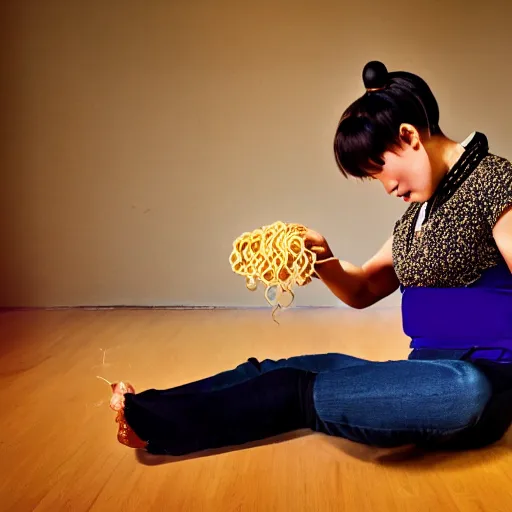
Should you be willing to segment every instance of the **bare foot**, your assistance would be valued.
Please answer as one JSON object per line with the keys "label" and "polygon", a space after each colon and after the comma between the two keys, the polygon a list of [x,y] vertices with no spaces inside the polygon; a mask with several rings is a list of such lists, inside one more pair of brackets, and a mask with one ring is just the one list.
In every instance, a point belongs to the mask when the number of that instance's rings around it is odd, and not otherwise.
{"label": "bare foot", "polygon": [[147,443],[139,438],[127,423],[124,414],[124,408],[125,400],[124,395],[127,393],[135,393],[135,389],[129,383],[119,382],[111,385],[113,393],[110,403],[110,407],[117,412],[116,422],[119,424],[117,438],[120,443],[131,448],[145,448]]}
{"label": "bare foot", "polygon": [[136,434],[131,428],[128,424],[124,416],[123,411],[119,411],[115,421],[119,424],[118,429],[117,438],[120,443],[128,447],[133,448],[141,449],[146,447],[148,443],[139,438]]}

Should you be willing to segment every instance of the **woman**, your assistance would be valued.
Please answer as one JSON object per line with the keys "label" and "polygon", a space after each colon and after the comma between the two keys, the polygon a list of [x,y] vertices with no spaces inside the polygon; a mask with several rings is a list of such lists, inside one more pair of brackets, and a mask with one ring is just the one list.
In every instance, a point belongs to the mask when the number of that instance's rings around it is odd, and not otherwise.
{"label": "woman", "polygon": [[318,246],[316,270],[318,276],[341,301],[355,308],[366,308],[401,288],[404,332],[411,337],[411,353],[406,361],[373,362],[340,354],[324,354],[258,362],[254,357],[234,369],[203,380],[168,390],[148,390],[138,394],[124,383],[115,384],[111,407],[119,412],[120,429],[119,440],[129,446],[145,448],[148,452],[176,455],[248,442],[297,429],[306,428],[375,446],[394,447],[411,443],[427,447],[472,448],[500,440],[512,421],[512,210],[512,163],[489,153],[486,136],[477,132],[461,144],[447,138],[440,129],[438,104],[427,84],[418,76],[404,72],[389,73],[381,62],[369,62],[362,71],[366,92],[347,109],[340,121],[333,144],[337,163],[344,175],[380,181],[387,192],[411,204],[394,228],[392,236],[376,255],[360,268],[335,258],[323,236],[310,230],[305,238],[309,246]]}

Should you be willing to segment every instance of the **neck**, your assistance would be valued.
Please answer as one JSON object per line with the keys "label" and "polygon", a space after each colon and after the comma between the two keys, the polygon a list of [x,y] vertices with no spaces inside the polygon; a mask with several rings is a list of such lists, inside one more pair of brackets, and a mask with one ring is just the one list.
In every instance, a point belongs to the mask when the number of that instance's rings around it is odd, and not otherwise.
{"label": "neck", "polygon": [[427,152],[432,167],[433,177],[438,184],[453,167],[463,154],[466,149],[460,144],[442,135],[431,137],[428,141],[425,141],[424,146]]}

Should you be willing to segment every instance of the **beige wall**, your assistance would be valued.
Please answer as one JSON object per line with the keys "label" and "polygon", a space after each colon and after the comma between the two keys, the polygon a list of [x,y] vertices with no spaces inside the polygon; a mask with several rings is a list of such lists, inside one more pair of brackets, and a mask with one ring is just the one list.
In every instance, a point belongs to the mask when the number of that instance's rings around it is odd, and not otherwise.
{"label": "beige wall", "polygon": [[[105,305],[109,304],[253,306],[264,305],[263,295],[247,292],[242,279],[231,272],[228,260],[232,241],[239,233],[279,219],[304,223],[324,233],[339,257],[360,264],[374,252],[389,234],[404,205],[386,196],[379,186],[345,181],[335,167],[332,152],[332,136],[342,110],[362,92],[361,69],[369,59],[382,59],[390,69],[406,69],[424,75],[440,101],[442,126],[450,136],[462,140],[474,129],[488,133],[493,151],[512,158],[511,117],[511,2],[490,0],[481,5],[452,0],[409,4],[398,0],[349,2],[341,0],[243,2],[232,0],[134,1],[4,1],[2,40],[1,236],[2,240],[0,306]],[[298,293],[297,305],[339,305],[318,281]],[[383,304],[398,305],[397,294]]]}

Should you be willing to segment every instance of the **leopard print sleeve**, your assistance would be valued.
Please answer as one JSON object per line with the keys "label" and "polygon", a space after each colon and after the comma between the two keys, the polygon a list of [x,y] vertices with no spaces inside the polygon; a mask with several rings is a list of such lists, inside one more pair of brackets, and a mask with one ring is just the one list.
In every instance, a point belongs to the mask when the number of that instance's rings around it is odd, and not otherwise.
{"label": "leopard print sleeve", "polygon": [[473,190],[482,216],[488,224],[491,230],[495,226],[496,222],[505,210],[512,206],[512,163],[504,158],[492,155],[487,158],[487,165],[480,172],[480,179],[473,182]]}

